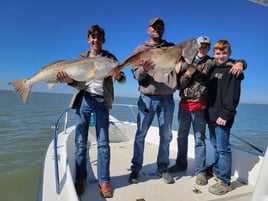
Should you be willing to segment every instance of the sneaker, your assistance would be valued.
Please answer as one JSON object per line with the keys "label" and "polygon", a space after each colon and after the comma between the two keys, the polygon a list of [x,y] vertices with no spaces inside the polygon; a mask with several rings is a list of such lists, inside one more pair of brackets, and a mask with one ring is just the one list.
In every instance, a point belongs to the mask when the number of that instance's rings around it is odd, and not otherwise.
{"label": "sneaker", "polygon": [[169,167],[167,171],[171,173],[179,172],[184,171],[188,168],[179,164],[176,164],[174,165],[170,167]]}
{"label": "sneaker", "polygon": [[139,178],[140,176],[139,171],[132,171],[130,174],[128,179],[129,183],[135,184],[139,182]]}
{"label": "sneaker", "polygon": [[209,187],[209,189],[208,189],[210,193],[217,195],[223,195],[232,190],[232,189],[231,185],[229,185],[225,183],[221,180],[218,179],[217,183]]}
{"label": "sneaker", "polygon": [[156,174],[160,177],[161,177],[164,182],[164,183],[169,184],[175,183],[175,182],[172,176],[167,172],[166,171],[162,172],[161,172],[157,170]]}
{"label": "sneaker", "polygon": [[112,197],[112,190],[109,182],[105,182],[107,183],[100,183],[99,186],[101,195],[105,198],[109,198]]}
{"label": "sneaker", "polygon": [[84,193],[86,184],[86,180],[84,179],[79,179],[81,180],[77,180],[75,184],[75,188],[78,195],[82,195]]}
{"label": "sneaker", "polygon": [[213,177],[215,181],[218,181],[219,180],[216,174],[213,172]]}
{"label": "sneaker", "polygon": [[208,181],[207,177],[205,173],[199,173],[198,175],[197,173],[196,179],[196,183],[197,185],[201,185],[202,186],[207,184],[208,182]]}

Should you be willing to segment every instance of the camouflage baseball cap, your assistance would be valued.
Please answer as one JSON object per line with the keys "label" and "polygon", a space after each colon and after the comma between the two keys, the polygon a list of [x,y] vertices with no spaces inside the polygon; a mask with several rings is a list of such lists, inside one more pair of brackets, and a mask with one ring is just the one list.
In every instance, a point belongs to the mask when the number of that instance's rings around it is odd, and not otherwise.
{"label": "camouflage baseball cap", "polygon": [[164,22],[161,18],[157,17],[154,18],[149,21],[149,25],[147,26],[152,26],[156,23],[159,23],[163,25],[164,27]]}

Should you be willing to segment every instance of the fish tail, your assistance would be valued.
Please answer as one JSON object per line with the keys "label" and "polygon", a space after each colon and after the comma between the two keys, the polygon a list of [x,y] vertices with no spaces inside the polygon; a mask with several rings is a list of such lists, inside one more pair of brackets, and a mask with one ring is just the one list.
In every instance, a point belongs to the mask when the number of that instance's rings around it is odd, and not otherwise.
{"label": "fish tail", "polygon": [[116,70],[122,72],[120,71],[124,71],[122,70],[127,66],[125,65],[119,64],[116,68]]}
{"label": "fish tail", "polygon": [[108,75],[113,77],[117,77],[115,76],[120,72],[122,72],[124,66],[120,65],[118,65],[112,69],[109,73]]}
{"label": "fish tail", "polygon": [[117,66],[119,67],[117,67],[121,72],[126,66],[130,66],[134,64],[135,65],[140,63],[142,59],[141,56],[142,58],[142,53],[148,50],[147,48],[145,51],[138,51],[131,54],[124,62]]}
{"label": "fish tail", "polygon": [[31,90],[31,86],[29,80],[27,79],[22,79],[20,80],[16,80],[9,83],[10,84],[13,86],[16,91],[21,97],[23,103],[25,104],[27,101],[29,94]]}
{"label": "fish tail", "polygon": [[117,68],[118,67],[114,68],[108,73],[108,76],[115,77],[116,77],[117,73]]}
{"label": "fish tail", "polygon": [[182,55],[187,63],[190,64],[193,62],[194,58],[197,53],[198,49],[198,45],[197,40],[190,40],[186,42],[186,46],[183,51],[182,54]]}

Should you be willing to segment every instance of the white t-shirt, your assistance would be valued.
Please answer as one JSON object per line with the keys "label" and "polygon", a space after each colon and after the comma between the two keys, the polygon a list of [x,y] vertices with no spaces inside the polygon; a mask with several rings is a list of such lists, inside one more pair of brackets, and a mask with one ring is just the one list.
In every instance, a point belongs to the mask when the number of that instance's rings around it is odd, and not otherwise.
{"label": "white t-shirt", "polygon": [[[103,78],[101,79],[94,79],[86,83],[88,86],[86,90],[87,91],[93,94],[95,94],[103,96]],[[100,53],[97,57],[103,56],[102,55],[102,51],[101,54]],[[90,57],[94,57],[96,56],[91,56],[90,54]]]}

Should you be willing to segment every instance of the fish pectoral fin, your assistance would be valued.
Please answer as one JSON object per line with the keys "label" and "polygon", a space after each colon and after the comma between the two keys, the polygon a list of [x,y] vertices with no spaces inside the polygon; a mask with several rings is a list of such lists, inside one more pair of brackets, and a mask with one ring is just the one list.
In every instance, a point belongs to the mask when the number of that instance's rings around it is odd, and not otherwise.
{"label": "fish pectoral fin", "polygon": [[96,68],[89,70],[89,72],[87,74],[88,77],[90,78],[94,76],[96,71]]}
{"label": "fish pectoral fin", "polygon": [[48,89],[52,89],[56,84],[56,82],[49,82],[48,80],[47,85]]}

